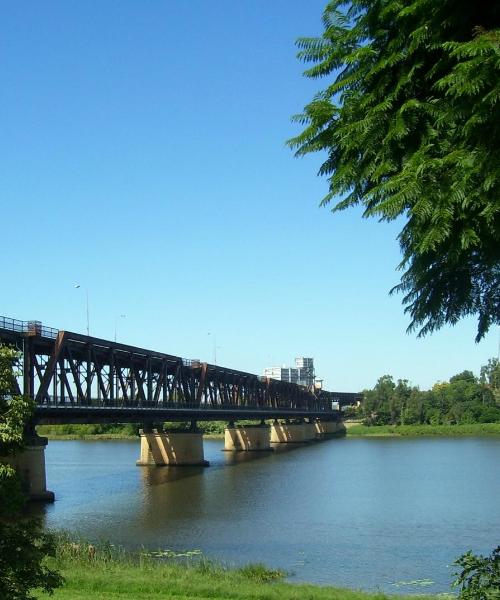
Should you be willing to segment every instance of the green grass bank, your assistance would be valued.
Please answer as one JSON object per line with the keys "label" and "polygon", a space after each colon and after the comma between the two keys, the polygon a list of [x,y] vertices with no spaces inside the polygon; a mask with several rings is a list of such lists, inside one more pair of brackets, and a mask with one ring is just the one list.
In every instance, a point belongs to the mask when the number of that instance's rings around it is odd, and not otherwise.
{"label": "green grass bank", "polygon": [[[454,437],[500,435],[500,423],[480,423],[449,425],[391,425],[365,426],[360,424],[348,425],[347,432],[348,437],[369,436],[374,437],[431,436]],[[129,424],[125,425],[61,425],[37,426],[38,433],[51,439],[63,440],[88,439],[137,439],[139,426]],[[223,439],[226,422],[200,422],[200,427],[206,438]]]}
{"label": "green grass bank", "polygon": [[[81,544],[69,542],[58,546],[56,559],[51,559],[52,566],[56,566],[65,578],[65,584],[51,596],[41,592],[36,596],[42,599],[81,600],[86,599],[105,600],[120,599],[141,600],[162,598],[191,599],[276,600],[384,600],[394,597],[381,593],[368,593],[331,587],[323,587],[307,584],[290,584],[283,581],[284,573],[257,564],[232,569],[196,556],[196,551],[173,557],[167,552],[157,553],[128,554],[111,546],[97,547]],[[432,596],[420,595],[421,600],[444,598],[449,595]],[[393,596],[400,599],[416,597],[412,596]]]}
{"label": "green grass bank", "polygon": [[376,426],[354,425],[347,428],[347,436],[352,437],[364,436],[373,437],[407,437],[430,436],[453,437],[476,436],[500,436],[500,423],[474,423],[470,424],[440,425],[380,425]]}
{"label": "green grass bank", "polygon": [[[128,440],[137,439],[140,426],[139,424],[64,424],[60,425],[41,425],[37,426],[37,432],[41,435],[53,440],[81,440],[104,439],[108,440],[117,439]],[[209,438],[223,438],[224,434],[225,422],[213,421],[201,421],[197,424],[205,436]],[[176,424],[180,428],[185,428],[187,424]]]}

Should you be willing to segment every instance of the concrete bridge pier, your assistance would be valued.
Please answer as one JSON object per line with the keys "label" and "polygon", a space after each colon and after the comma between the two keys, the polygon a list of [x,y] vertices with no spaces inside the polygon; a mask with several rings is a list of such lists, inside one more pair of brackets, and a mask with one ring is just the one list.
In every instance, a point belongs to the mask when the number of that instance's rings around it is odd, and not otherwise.
{"label": "concrete bridge pier", "polygon": [[47,438],[38,436],[34,429],[25,434],[25,447],[15,455],[1,458],[1,462],[9,464],[15,468],[21,480],[21,484],[25,493],[30,501],[54,502],[55,498],[54,493],[46,489],[45,452],[45,448],[48,442]]}
{"label": "concrete bridge pier", "polygon": [[317,439],[316,430],[316,425],[315,420],[310,418],[309,420],[304,422],[304,435],[305,441],[309,441],[307,442],[313,441]]}
{"label": "concrete bridge pier", "polygon": [[225,440],[224,451],[271,451],[270,440],[270,426],[262,422],[258,425],[252,425],[236,426],[234,422],[230,422],[225,429]]}
{"label": "concrete bridge pier", "polygon": [[288,420],[281,422],[275,420],[271,425],[271,443],[304,443],[314,439],[312,424],[303,422],[296,422],[292,423]]}
{"label": "concrete bridge pier", "polygon": [[140,452],[140,458],[136,464],[140,466],[208,466],[209,462],[204,459],[203,440],[202,433],[194,427],[188,430],[165,431],[152,428],[147,428],[139,430],[141,443]]}
{"label": "concrete bridge pier", "polygon": [[345,425],[342,421],[322,420],[318,419],[315,423],[315,427],[316,433],[319,438],[324,438],[333,436],[344,435],[346,431]]}

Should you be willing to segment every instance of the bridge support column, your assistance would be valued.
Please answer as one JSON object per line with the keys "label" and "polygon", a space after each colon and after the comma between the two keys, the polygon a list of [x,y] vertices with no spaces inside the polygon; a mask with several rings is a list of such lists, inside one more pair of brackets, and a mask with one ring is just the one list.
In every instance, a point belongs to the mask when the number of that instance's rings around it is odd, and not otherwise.
{"label": "bridge support column", "polygon": [[311,419],[310,418],[309,422],[304,422],[304,435],[305,441],[313,441],[317,439],[316,432],[316,427],[315,422]]}
{"label": "bridge support column", "polygon": [[316,433],[318,437],[322,438],[326,437],[344,435],[346,431],[345,424],[341,421],[327,421],[317,420],[315,424]]}
{"label": "bridge support column", "polygon": [[251,426],[235,426],[231,422],[225,430],[225,442],[224,451],[269,451],[273,449],[270,446],[270,426],[263,424]]}
{"label": "bridge support column", "polygon": [[178,431],[160,431],[153,429],[149,431],[145,430],[140,430],[141,447],[140,452],[140,458],[136,464],[140,466],[208,466],[208,461],[204,460],[203,441],[202,433],[194,430]]}
{"label": "bridge support column", "polygon": [[310,437],[312,431],[309,423],[288,423],[290,422],[281,423],[276,420],[271,424],[271,434],[270,438],[271,443],[304,443],[314,438]]}
{"label": "bridge support column", "polygon": [[38,436],[33,430],[26,438],[24,449],[12,456],[6,457],[2,457],[1,461],[14,467],[19,475],[23,489],[30,501],[54,502],[55,496],[53,492],[47,490],[46,485],[45,456],[45,448],[48,442],[47,438]]}

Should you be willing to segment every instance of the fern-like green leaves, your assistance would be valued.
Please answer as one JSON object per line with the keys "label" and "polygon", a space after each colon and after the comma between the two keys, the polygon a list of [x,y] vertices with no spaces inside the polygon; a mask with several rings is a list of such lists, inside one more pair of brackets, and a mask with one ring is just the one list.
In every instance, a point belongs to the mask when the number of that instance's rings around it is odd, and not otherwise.
{"label": "fern-like green leaves", "polygon": [[408,219],[399,237],[402,253],[402,281],[392,290],[401,292],[411,320],[409,328],[424,335],[468,315],[478,316],[477,340],[481,339],[492,324],[500,322],[500,3],[463,0],[331,0],[323,14],[324,34],[319,38],[302,38],[298,41],[299,59],[310,65],[304,75],[326,81],[328,85],[293,119],[304,126],[303,132],[287,142],[300,155],[325,150],[328,156],[318,172],[328,178],[329,191],[321,203],[332,204],[334,212],[361,203],[365,215],[388,221],[403,215]]}

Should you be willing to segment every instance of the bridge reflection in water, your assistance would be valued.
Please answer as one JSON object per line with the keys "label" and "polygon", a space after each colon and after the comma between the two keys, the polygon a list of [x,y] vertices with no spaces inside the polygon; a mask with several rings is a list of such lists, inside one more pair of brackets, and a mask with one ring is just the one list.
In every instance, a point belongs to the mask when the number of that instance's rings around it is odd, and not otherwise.
{"label": "bridge reflection in water", "polygon": [[[12,345],[21,352],[21,370],[12,393],[25,394],[35,400],[36,408],[30,430],[26,432],[26,450],[12,460],[23,475],[31,499],[54,500],[53,492],[46,491],[44,453],[47,440],[36,435],[35,424],[88,423],[142,423],[139,465],[195,466],[209,464],[204,460],[202,434],[197,428],[197,420],[220,420],[229,422],[225,432],[225,449],[229,451],[270,451],[272,442],[285,444],[304,443],[343,431],[340,408],[357,402],[360,396],[354,393],[334,392],[299,385],[111,341],[46,327],[37,321],[22,321],[0,316],[0,343]],[[164,430],[162,424],[166,422],[190,422],[186,429]],[[255,420],[259,425],[236,425],[240,420]]]}

